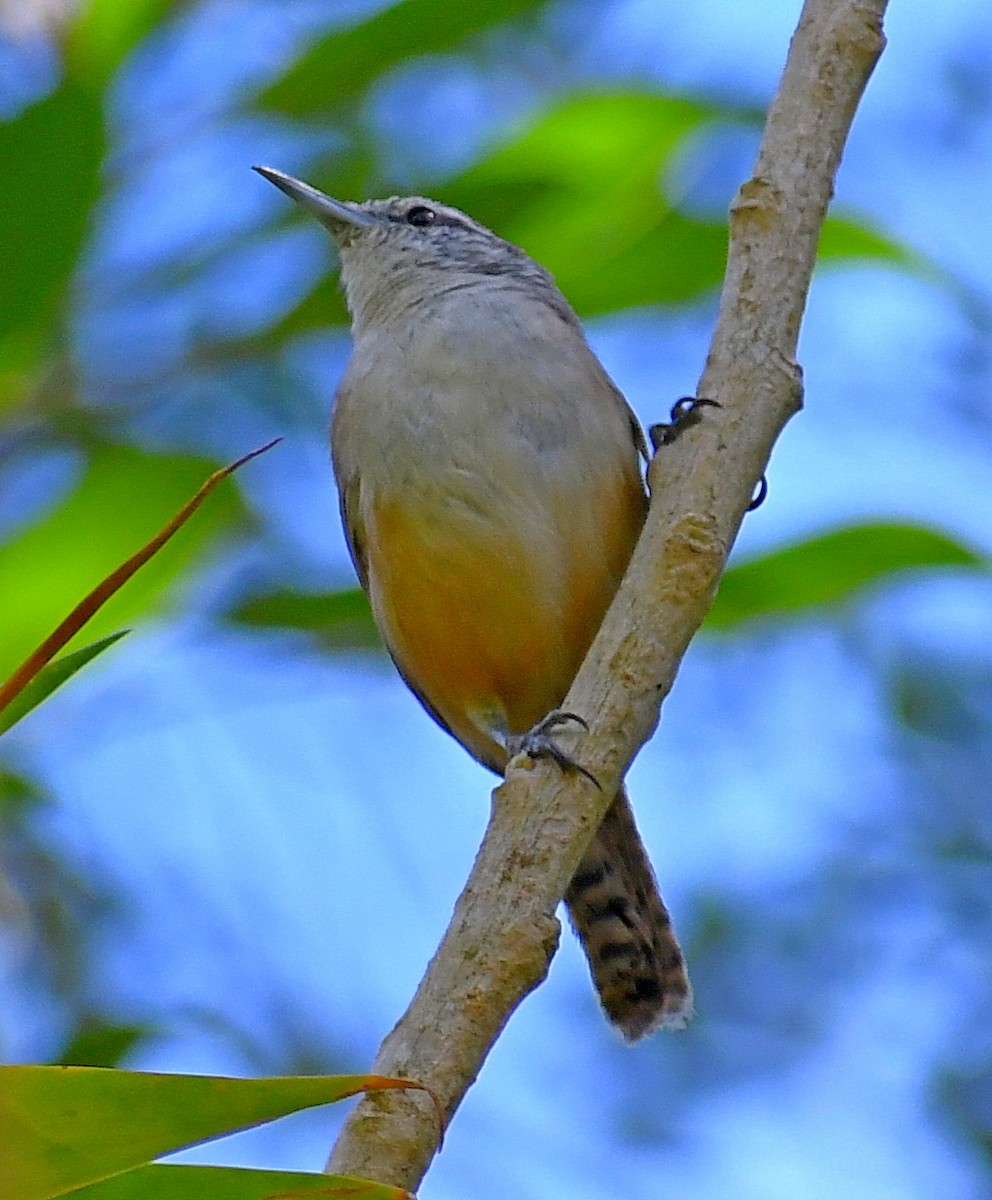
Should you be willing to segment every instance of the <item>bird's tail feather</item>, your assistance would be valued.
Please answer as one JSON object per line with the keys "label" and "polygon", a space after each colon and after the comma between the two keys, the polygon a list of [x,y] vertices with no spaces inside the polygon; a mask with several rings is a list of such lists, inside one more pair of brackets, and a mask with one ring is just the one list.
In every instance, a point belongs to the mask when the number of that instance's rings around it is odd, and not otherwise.
{"label": "bird's tail feather", "polygon": [[634,821],[626,792],[622,789],[607,813],[564,896],[571,921],[588,960],[592,977],[607,1015],[628,1041],[635,1041],[660,1027],[681,1028],[692,1017],[692,993],[681,950]]}

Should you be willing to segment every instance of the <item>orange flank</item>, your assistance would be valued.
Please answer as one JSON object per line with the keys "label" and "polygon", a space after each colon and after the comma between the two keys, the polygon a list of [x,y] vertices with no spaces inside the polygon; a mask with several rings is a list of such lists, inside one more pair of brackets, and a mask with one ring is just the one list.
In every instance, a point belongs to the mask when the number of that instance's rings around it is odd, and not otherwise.
{"label": "orange flank", "polygon": [[620,475],[612,475],[586,525],[576,522],[574,510],[542,532],[536,546],[513,527],[481,521],[477,513],[429,510],[431,506],[399,496],[378,500],[366,514],[365,541],[371,603],[380,627],[403,675],[453,733],[479,760],[500,771],[507,755],[493,734],[525,732],[561,702],[603,618],[628,561],[643,520],[644,501]]}

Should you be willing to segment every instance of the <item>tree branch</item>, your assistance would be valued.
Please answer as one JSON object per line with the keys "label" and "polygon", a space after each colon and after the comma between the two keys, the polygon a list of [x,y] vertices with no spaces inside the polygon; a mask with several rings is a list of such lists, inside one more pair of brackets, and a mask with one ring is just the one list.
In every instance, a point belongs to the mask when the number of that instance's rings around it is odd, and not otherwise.
{"label": "tree branch", "polygon": [[[689,641],[704,619],[754,487],[785,424],[802,405],[801,370],[793,359],[823,220],[851,120],[885,41],[880,28],[886,0],[806,0],[778,93],[771,107],[754,174],[731,204],[728,263],[717,326],[698,392],[722,405],[704,410],[699,424],[659,451],[651,468],[651,512],[624,582],[563,706],[588,718],[592,731],[581,738],[581,761],[603,784],[603,791],[546,763],[515,762],[494,795],[490,825],[452,921],[407,1012],[384,1041],[372,1069],[377,1074],[411,1077],[431,1085],[452,1115],[514,1008],[545,976],[559,933],[554,910],[635,753],[652,733]],[[431,1106],[414,1094],[382,1093],[363,1098],[345,1125],[327,1169],[415,1188],[437,1148],[438,1130]]]}

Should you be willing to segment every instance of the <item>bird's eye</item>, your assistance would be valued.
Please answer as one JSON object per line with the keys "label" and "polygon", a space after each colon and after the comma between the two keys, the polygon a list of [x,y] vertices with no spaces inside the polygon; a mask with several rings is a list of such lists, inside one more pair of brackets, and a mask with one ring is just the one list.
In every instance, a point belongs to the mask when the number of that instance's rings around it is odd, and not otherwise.
{"label": "bird's eye", "polygon": [[406,215],[407,222],[412,225],[421,227],[430,225],[434,223],[436,219],[436,213],[430,208],[423,205],[419,205],[410,209]]}

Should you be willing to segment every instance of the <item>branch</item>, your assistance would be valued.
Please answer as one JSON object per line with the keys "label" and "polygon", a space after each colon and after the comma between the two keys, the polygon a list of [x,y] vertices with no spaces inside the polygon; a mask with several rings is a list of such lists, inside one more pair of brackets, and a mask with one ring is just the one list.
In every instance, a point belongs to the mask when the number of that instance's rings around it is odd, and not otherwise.
{"label": "branch", "polygon": [[[765,468],[774,442],[802,401],[801,370],[793,359],[823,220],[851,120],[885,41],[880,27],[886,0],[806,0],[777,96],[771,107],[755,170],[731,206],[728,263],[716,329],[698,395],[719,399],[721,408],[705,408],[700,423],[657,454],[651,470],[651,511],[628,574],[562,707],[588,717],[592,730],[581,739],[581,761],[604,785],[601,793],[578,775],[564,776],[553,764],[516,761],[494,794],[490,825],[447,932],[407,1012],[383,1043],[372,1069],[377,1074],[414,1078],[431,1085],[452,1115],[514,1008],[544,978],[558,938],[554,910],[633,757],[653,731],[686,649],[709,607],[753,489]],[[436,1152],[437,1122],[431,1107],[412,1095],[385,1093],[363,1099],[347,1121],[327,1168],[413,1189]]]}

